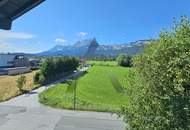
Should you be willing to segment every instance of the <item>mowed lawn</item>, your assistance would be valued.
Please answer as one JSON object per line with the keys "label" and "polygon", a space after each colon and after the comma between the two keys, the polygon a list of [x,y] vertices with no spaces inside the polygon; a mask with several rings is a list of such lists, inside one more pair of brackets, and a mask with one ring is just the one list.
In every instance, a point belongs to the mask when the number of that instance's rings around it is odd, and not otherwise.
{"label": "mowed lawn", "polygon": [[92,61],[87,61],[88,64],[100,66],[117,66],[117,62],[115,61],[98,61],[90,60]]}
{"label": "mowed lawn", "polygon": [[[79,110],[101,111],[113,112],[119,110],[121,106],[128,103],[128,99],[127,95],[122,93],[118,93],[114,88],[110,80],[109,74],[114,74],[118,78],[123,87],[128,87],[126,76],[129,70],[129,68],[125,68],[116,66],[93,66],[88,70],[87,74],[86,74],[78,79],[77,84],[77,104],[76,108]],[[66,91],[67,89],[66,84],[58,84],[58,85],[45,91],[40,94],[40,102],[46,105],[47,105],[58,108],[71,109],[73,108],[73,94]]]}
{"label": "mowed lawn", "polygon": [[[17,86],[16,80],[21,76],[19,75],[15,75],[17,76],[0,76],[0,101],[3,101],[11,98],[16,96],[20,94],[20,92]],[[33,72],[25,74],[24,74],[26,77],[26,85],[25,85],[24,89],[29,90],[30,90],[34,88],[38,86],[36,85],[34,85],[33,82],[33,78],[36,72],[37,71],[33,71]]]}

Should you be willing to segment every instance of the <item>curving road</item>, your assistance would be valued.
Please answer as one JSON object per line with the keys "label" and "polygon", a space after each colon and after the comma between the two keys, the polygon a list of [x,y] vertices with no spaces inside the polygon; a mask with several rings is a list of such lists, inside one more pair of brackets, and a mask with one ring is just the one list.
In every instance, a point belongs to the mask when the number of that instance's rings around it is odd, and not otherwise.
{"label": "curving road", "polygon": [[[52,85],[48,86],[44,86],[31,92],[30,94],[25,94],[17,97],[5,102],[0,103],[0,130],[124,130],[124,124],[122,120],[118,119],[116,115],[112,115],[109,113],[91,112],[79,111],[63,110],[51,108],[44,106],[38,102],[38,94],[43,91],[49,87],[50,87],[54,86]],[[82,71],[86,70],[87,68],[81,70],[81,71],[74,73],[71,77],[77,75]],[[56,82],[60,82],[67,79],[68,77],[63,79]]]}

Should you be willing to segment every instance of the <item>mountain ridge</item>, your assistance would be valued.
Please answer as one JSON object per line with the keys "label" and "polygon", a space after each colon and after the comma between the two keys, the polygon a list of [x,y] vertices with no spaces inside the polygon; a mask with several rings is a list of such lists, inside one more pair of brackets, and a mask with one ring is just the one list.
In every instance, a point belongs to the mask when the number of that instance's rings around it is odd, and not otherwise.
{"label": "mountain ridge", "polygon": [[61,55],[70,56],[98,56],[102,55],[109,56],[113,56],[123,53],[127,55],[135,55],[140,53],[143,52],[144,48],[148,42],[153,41],[153,39],[150,39],[140,40],[128,43],[118,44],[114,44],[108,45],[110,44],[104,45],[100,45],[96,39],[94,38],[92,39],[87,39],[78,41],[74,44],[65,46],[66,45],[57,45],[52,48],[52,49],[36,54],[38,56],[57,56]]}

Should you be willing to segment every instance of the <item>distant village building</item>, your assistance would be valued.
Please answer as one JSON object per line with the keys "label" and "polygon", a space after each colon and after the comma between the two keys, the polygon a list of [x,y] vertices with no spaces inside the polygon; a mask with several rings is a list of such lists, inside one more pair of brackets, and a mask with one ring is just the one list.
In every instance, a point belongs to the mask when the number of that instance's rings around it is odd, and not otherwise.
{"label": "distant village building", "polygon": [[14,75],[19,74],[26,73],[30,71],[32,70],[30,69],[38,69],[39,67],[39,61],[37,60],[29,60],[25,55],[21,54],[11,54],[7,53],[9,54],[0,54],[0,75]]}
{"label": "distant village building", "polygon": [[23,55],[17,54],[0,54],[0,68],[4,68],[17,67],[29,67],[30,65],[29,59]]}

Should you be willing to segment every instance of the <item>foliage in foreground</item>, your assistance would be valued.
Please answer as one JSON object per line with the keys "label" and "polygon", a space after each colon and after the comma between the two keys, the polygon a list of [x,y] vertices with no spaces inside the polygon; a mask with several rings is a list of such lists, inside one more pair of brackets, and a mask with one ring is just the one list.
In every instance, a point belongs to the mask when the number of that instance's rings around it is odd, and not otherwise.
{"label": "foliage in foreground", "polygon": [[[136,68],[138,73],[141,77],[138,82],[130,82],[132,86],[128,91],[130,95],[130,105],[122,108],[122,110],[120,114],[124,116],[126,123],[130,125],[129,129],[138,130],[177,130],[190,130],[190,23],[187,18],[182,17],[180,24],[175,24],[175,27],[172,32],[162,32],[158,40],[150,44],[142,55],[138,56],[134,59],[134,64]],[[132,77],[135,75],[134,74],[128,75]]]}

